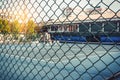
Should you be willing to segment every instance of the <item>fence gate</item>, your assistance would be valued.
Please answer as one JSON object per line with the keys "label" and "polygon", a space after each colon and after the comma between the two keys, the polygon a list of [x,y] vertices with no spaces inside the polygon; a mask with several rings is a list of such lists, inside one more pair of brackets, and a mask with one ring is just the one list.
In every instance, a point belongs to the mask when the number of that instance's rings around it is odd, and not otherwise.
{"label": "fence gate", "polygon": [[120,80],[120,0],[0,0],[0,80]]}

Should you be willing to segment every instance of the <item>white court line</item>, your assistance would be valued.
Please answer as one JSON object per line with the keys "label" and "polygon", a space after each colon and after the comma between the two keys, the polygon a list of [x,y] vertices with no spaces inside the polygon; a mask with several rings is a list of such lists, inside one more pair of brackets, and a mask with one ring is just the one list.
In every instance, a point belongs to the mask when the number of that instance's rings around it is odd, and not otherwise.
{"label": "white court line", "polygon": [[[76,56],[77,58],[73,58],[72,60],[78,60],[78,56],[80,59],[85,59],[85,58],[87,59],[86,57],[89,57],[90,58],[90,57],[95,57],[99,55],[100,56],[104,55],[104,54],[106,54],[106,53],[102,53],[103,51],[98,51],[101,52],[101,53],[97,54],[96,53],[93,54],[92,52],[89,56],[86,55],[85,54],[80,54]],[[58,58],[52,58],[52,60],[56,61],[57,60],[58,61],[59,59]],[[116,52],[114,51],[114,53],[111,53],[109,52],[109,54],[117,54],[118,52],[117,50]],[[70,61],[68,59],[67,60],[62,60],[62,62],[67,62]],[[74,55],[73,56],[67,56],[68,58],[72,58]],[[49,59],[45,59],[45,60],[49,60]],[[55,62],[52,62],[55,63]],[[66,58],[65,58],[66,59]]]}
{"label": "white court line", "polygon": [[[19,58],[28,60],[32,60],[31,59],[35,61],[39,61],[38,59],[27,57],[27,58],[23,56],[14,55],[4,54],[3,52],[3,55],[12,57],[13,58],[17,58],[18,59]],[[43,58],[41,61],[46,62],[46,58],[45,61]]]}
{"label": "white court line", "polygon": [[[97,55],[101,56],[107,53],[101,53],[104,51],[99,51],[99,54],[97,53],[98,54],[94,53],[89,54],[91,55],[87,54],[80,54],[78,55],[74,58],[71,60],[78,60],[78,58],[82,59],[86,59],[84,58],[88,59],[86,57],[90,57],[88,58],[92,57],[96,57]],[[35,61],[39,61],[39,59],[27,57],[27,58],[23,56],[14,55],[4,54],[3,52],[3,55],[8,56],[15,58],[19,59],[17,58],[25,59],[30,61],[31,59]],[[40,61],[45,62],[49,61],[49,63],[56,63],[59,59],[58,56],[57,58],[45,59],[40,60]],[[62,58],[60,61],[62,60],[62,62],[66,62],[70,61],[66,58]],[[117,51],[112,51],[114,52],[110,52],[107,54],[117,54],[119,52]],[[74,55],[68,55],[70,56],[66,55],[69,59],[70,58],[74,57]],[[88,55],[89,55],[90,56],[88,56]],[[76,57],[77,57],[77,58],[76,59]],[[55,62],[53,62],[53,61],[54,61]]]}

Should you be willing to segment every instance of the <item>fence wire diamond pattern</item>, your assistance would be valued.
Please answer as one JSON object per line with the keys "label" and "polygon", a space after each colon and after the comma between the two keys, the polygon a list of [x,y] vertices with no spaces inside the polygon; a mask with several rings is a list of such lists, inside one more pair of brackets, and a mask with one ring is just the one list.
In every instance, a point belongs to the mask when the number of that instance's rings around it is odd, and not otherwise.
{"label": "fence wire diamond pattern", "polygon": [[120,6],[120,1],[118,0],[87,0],[0,0],[0,80],[119,80],[120,78],[120,9],[119,4]]}

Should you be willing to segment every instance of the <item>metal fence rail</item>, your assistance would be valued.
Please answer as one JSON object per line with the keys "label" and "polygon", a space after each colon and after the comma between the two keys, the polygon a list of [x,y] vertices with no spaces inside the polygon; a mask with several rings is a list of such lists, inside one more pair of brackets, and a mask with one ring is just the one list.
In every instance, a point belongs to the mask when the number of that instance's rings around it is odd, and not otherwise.
{"label": "metal fence rail", "polygon": [[120,6],[120,0],[80,0],[0,0],[0,80],[119,80],[120,78],[120,9],[119,4]]}

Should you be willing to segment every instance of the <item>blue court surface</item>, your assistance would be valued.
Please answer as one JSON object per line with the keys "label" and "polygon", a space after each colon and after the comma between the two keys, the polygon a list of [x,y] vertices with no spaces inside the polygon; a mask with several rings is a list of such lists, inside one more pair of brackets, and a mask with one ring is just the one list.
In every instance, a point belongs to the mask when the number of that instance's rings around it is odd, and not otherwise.
{"label": "blue court surface", "polygon": [[101,80],[108,79],[111,75],[120,71],[120,45],[115,45],[91,44],[82,44],[62,43],[54,43],[51,45],[47,43],[48,44],[38,43],[34,43],[30,44],[0,44],[0,79],[3,80],[48,80],[77,80],[75,79],[82,80]]}

